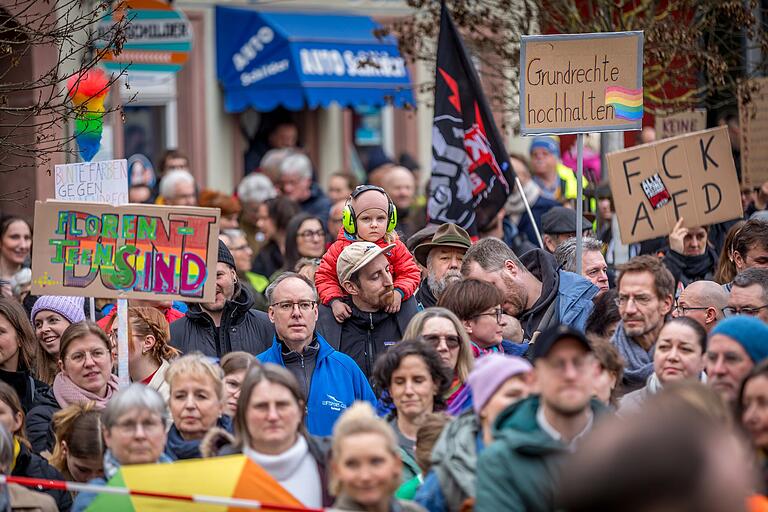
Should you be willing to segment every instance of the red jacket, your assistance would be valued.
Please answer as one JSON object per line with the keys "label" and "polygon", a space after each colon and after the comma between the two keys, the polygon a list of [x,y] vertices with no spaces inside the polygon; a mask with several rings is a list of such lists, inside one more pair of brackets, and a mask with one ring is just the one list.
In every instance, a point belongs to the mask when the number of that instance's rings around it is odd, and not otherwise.
{"label": "red jacket", "polygon": [[[339,233],[337,240],[332,244],[323,257],[315,275],[315,283],[321,302],[327,306],[334,299],[343,297],[347,295],[338,282],[337,267],[337,260],[343,249],[355,241],[348,239],[342,228]],[[394,242],[396,246],[385,255],[392,268],[394,287],[402,292],[404,301],[413,296],[421,281],[421,272],[404,243],[398,239]],[[381,248],[389,244],[382,239],[376,242]]]}

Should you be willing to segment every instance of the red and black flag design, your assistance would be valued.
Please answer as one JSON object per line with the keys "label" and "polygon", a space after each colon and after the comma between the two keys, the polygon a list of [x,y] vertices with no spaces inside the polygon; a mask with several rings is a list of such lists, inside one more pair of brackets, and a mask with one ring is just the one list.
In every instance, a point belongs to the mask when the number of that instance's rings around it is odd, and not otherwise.
{"label": "red and black flag design", "polygon": [[444,3],[441,10],[441,26],[438,40],[432,147],[433,151],[432,171],[427,211],[430,221],[435,224],[454,223],[464,228],[472,235],[476,235],[478,229],[487,226],[503,207],[513,187],[515,175],[470,57]]}

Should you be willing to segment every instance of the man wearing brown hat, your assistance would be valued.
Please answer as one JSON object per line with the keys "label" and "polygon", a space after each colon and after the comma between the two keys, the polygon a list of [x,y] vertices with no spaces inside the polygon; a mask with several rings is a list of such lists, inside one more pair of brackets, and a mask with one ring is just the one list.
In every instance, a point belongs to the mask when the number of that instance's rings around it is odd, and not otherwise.
{"label": "man wearing brown hat", "polygon": [[416,294],[417,301],[425,308],[434,306],[447,285],[462,278],[460,270],[464,254],[471,245],[471,240],[468,234],[463,228],[451,223],[446,223],[439,227],[430,241],[423,242],[415,248],[414,255],[417,261],[427,269],[427,277],[423,279]]}

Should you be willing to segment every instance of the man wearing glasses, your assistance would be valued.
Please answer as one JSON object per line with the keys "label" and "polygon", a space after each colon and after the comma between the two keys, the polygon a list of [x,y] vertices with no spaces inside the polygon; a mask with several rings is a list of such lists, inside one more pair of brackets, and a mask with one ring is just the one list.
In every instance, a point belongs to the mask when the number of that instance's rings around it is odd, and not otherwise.
{"label": "man wearing glasses", "polygon": [[764,322],[768,323],[768,269],[758,268],[750,268],[743,271],[736,276],[733,281],[730,296],[728,300],[728,307],[724,308],[727,316],[731,316],[739,314],[757,317]]}
{"label": "man wearing glasses", "polygon": [[619,272],[617,283],[618,296],[616,300],[621,318],[611,342],[616,347],[626,364],[622,383],[626,393],[642,388],[653,372],[653,349],[667,316],[672,311],[675,279],[659,259],[654,256],[646,255],[633,258],[626,263],[616,267]]}
{"label": "man wearing glasses", "polygon": [[728,301],[728,295],[724,290],[721,285],[713,281],[694,281],[683,290],[677,300],[671,315],[675,318],[685,316],[697,321],[709,333],[719,321],[723,319]]}
{"label": "man wearing glasses", "polygon": [[386,313],[386,309],[393,299],[395,292],[390,265],[384,254],[394,248],[394,244],[383,247],[371,242],[356,242],[346,246],[339,256],[336,268],[339,282],[350,297],[351,316],[341,323],[336,320],[330,307],[322,305],[319,308],[318,332],[322,334],[332,347],[350,356],[359,366],[365,375],[370,378],[376,358],[390,346],[401,340],[410,320],[417,312],[416,298],[412,296],[401,304],[400,310],[393,314]]}
{"label": "man wearing glasses", "polygon": [[366,378],[353,360],[348,356],[333,349],[323,337],[315,331],[318,314],[318,298],[316,290],[308,279],[296,273],[287,272],[280,275],[265,291],[269,304],[268,315],[275,328],[275,336],[271,348],[257,356],[262,363],[278,364],[288,369],[297,379],[307,398],[306,428],[313,435],[330,437],[335,420],[356,400],[366,400],[375,405],[376,399]]}

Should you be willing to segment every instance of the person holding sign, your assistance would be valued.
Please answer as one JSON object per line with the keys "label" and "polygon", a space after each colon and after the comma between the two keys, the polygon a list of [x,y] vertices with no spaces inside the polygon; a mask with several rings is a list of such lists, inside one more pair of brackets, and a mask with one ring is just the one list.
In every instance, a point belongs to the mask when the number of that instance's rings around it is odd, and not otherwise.
{"label": "person holding sign", "polygon": [[712,280],[718,260],[718,254],[708,243],[708,226],[703,226],[687,228],[683,226],[684,220],[681,216],[669,237],[669,249],[664,257],[663,262],[675,278],[676,290],[681,290],[694,281],[703,280]]}

